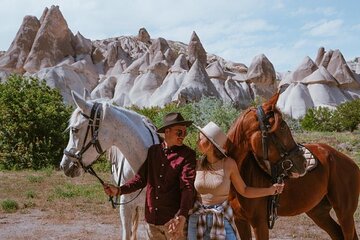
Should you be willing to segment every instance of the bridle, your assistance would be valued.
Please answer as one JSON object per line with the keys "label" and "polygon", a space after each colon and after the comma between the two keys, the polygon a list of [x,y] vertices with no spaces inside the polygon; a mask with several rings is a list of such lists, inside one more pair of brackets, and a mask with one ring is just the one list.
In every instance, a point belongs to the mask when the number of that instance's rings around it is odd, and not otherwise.
{"label": "bridle", "polygon": [[[97,153],[99,154],[93,163],[104,153],[98,138],[98,134],[100,125],[102,109],[102,103],[95,102],[92,107],[91,111],[90,116],[87,115],[82,112],[79,113],[87,119],[88,119],[88,124],[85,136],[81,150],[75,153],[71,151],[64,149],[63,154],[73,159],[75,159],[74,164],[82,167],[84,171],[89,173],[97,178],[102,185],[106,184],[96,173],[94,169],[92,168],[91,163],[89,166],[85,166],[82,162],[82,157],[85,152],[92,146],[96,149]],[[131,202],[139,196],[143,189],[141,189],[136,196],[132,199],[126,202],[122,203],[118,203],[113,201],[113,197],[109,197],[109,201],[111,202],[113,208],[116,208],[116,205],[123,205]],[[91,134],[91,138],[89,142],[86,143],[89,133]],[[123,163],[122,163],[119,176],[122,174],[123,170]],[[119,181],[120,183],[120,178]]]}
{"label": "bridle", "polygon": [[[269,118],[274,117],[274,112],[272,111],[266,114],[261,106],[257,106],[256,112],[258,119],[260,127],[262,139],[262,144],[263,160],[265,163],[269,163],[271,169],[265,168],[263,164],[259,163],[259,160],[254,153],[254,155],[256,160],[261,168],[271,175],[272,183],[283,183],[284,179],[288,174],[289,170],[295,165],[291,159],[292,156],[301,154],[302,151],[300,146],[297,144],[289,151],[287,151],[286,147],[277,139],[275,134],[268,132],[271,127],[269,122]],[[277,216],[277,210],[279,198],[278,194],[271,196],[268,200],[268,225],[269,229],[272,229],[275,223]],[[280,155],[280,160],[275,164],[270,164],[269,162],[268,153],[268,144],[270,140],[275,146]],[[287,123],[283,119],[281,124],[286,124]]]}
{"label": "bridle", "polygon": [[[96,150],[99,154],[97,158],[96,159],[104,153],[100,144],[98,137],[98,131],[99,131],[102,109],[101,104],[97,102],[95,102],[91,110],[90,117],[85,114],[81,112],[81,115],[88,119],[88,124],[85,136],[81,150],[75,153],[67,150],[65,148],[64,153],[65,155],[72,158],[77,160],[74,164],[78,164],[86,171],[91,168],[91,164],[90,166],[84,166],[82,162],[82,156],[91,146],[95,147]],[[86,142],[88,138],[89,132],[91,133],[91,138],[89,142],[87,144]]]}
{"label": "bridle", "polygon": [[[292,158],[293,156],[301,154],[302,151],[300,146],[297,143],[292,149],[288,150],[276,136],[276,135],[268,131],[271,127],[269,120],[272,117],[274,117],[274,112],[272,111],[266,114],[261,106],[256,108],[256,113],[258,117],[261,133],[262,139],[262,143],[263,161],[268,163],[270,164],[270,167],[270,169],[265,169],[266,172],[276,179],[281,176],[284,177],[288,176],[288,172],[294,165]],[[280,160],[275,164],[271,164],[269,162],[268,149],[269,140],[275,145],[275,146],[280,156]],[[287,124],[283,119],[281,124]],[[257,160],[258,162],[258,157],[255,157]],[[262,166],[264,164],[259,164]]]}

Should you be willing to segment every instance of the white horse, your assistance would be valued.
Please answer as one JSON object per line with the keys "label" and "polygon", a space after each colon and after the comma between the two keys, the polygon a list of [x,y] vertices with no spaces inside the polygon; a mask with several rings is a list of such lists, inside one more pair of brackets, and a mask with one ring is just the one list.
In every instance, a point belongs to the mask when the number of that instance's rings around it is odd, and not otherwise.
{"label": "white horse", "polygon": [[[135,112],[119,107],[114,106],[107,102],[101,102],[87,101],[73,91],[72,94],[73,99],[77,107],[73,113],[69,121],[70,137],[60,165],[66,176],[75,177],[79,176],[84,173],[84,169],[91,166],[104,151],[107,151],[113,165],[113,176],[116,182],[120,181],[120,185],[134,176],[146,159],[148,148],[154,144],[159,143],[159,139],[154,126],[147,118]],[[120,205],[120,218],[122,225],[122,239],[136,239],[136,232],[139,210],[144,208],[145,202],[145,191],[142,191],[138,198],[132,201],[137,195],[137,193],[123,195],[119,198],[121,203],[129,202],[126,206]],[[133,230],[131,225],[135,226]]]}

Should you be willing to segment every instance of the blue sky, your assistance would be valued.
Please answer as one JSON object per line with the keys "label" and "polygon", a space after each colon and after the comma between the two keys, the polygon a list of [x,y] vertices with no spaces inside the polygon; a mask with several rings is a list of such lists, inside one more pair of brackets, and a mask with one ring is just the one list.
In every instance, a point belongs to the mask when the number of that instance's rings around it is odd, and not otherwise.
{"label": "blue sky", "polygon": [[89,0],[64,0],[60,1],[38,0],[0,0],[0,15],[2,20],[0,24],[0,50],[7,50],[15,36],[25,15],[32,15],[40,18],[44,8],[53,5],[58,5],[67,22],[70,29],[75,34],[79,31],[84,37],[94,40],[125,35],[136,35],[140,27],[145,27],[152,38],[162,37],[166,39],[188,43],[193,31],[197,33],[204,47],[208,53],[214,53],[228,60],[243,63],[249,66],[255,56],[264,53],[273,64],[276,70],[281,72],[295,69],[307,55],[314,60],[319,46],[324,46],[326,50],[333,49],[340,49],[347,61],[360,56],[360,0],[347,1],[341,0],[226,0],[219,1],[197,0],[108,0],[101,1]]}

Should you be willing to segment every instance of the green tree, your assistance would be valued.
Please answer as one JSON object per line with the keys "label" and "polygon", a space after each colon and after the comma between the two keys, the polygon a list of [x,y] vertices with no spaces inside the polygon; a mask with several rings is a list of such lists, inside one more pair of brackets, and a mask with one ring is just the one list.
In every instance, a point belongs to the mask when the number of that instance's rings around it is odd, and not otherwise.
{"label": "green tree", "polygon": [[41,81],[35,78],[13,75],[8,78],[6,82],[0,85],[0,168],[11,169],[22,169],[26,168],[39,169],[45,167],[58,165],[62,154],[62,150],[66,144],[68,135],[64,133],[72,110],[70,106],[66,106],[63,102],[62,97],[57,89],[52,89],[46,85],[45,81]]}

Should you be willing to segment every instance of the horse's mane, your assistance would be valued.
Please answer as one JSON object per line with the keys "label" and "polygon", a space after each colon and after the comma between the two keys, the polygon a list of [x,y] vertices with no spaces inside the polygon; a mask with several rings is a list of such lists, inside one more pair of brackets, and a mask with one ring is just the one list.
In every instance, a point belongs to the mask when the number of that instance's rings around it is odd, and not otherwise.
{"label": "horse's mane", "polygon": [[[153,125],[153,123],[147,117],[136,112],[135,111],[111,104],[112,103],[105,99],[97,99],[95,100],[88,100],[87,102],[93,103],[98,102],[102,104],[104,112],[104,116],[108,108],[114,109],[115,111],[124,112],[126,113],[126,115],[130,120],[139,124],[141,124],[143,119],[145,119],[151,124],[149,125]],[[64,131],[68,131],[72,123],[74,123],[77,121],[78,117],[81,113],[81,110],[78,108],[76,108],[71,115],[67,129]]]}
{"label": "horse's mane", "polygon": [[228,131],[228,139],[231,140],[227,142],[227,148],[229,156],[231,156],[237,163],[239,167],[243,161],[247,156],[249,151],[248,144],[246,140],[246,138],[243,127],[243,123],[245,116],[252,110],[250,107],[249,109],[243,112]]}

